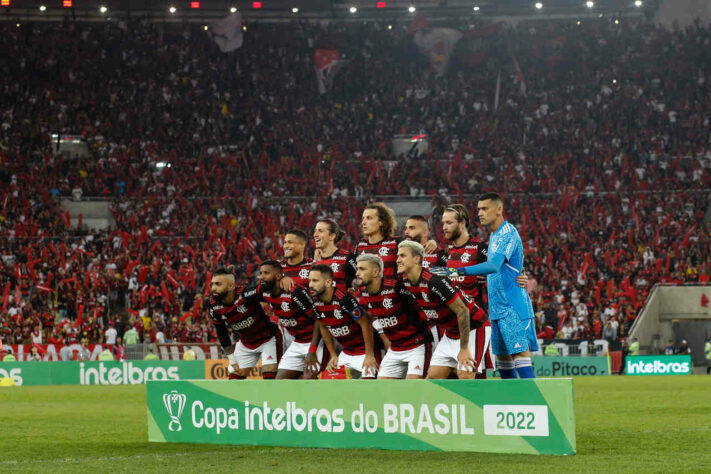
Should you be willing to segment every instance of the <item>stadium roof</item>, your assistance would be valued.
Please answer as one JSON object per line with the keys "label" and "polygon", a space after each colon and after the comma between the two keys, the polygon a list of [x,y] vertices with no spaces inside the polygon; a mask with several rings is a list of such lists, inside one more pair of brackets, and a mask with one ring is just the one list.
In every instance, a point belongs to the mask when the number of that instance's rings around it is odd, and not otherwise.
{"label": "stadium roof", "polygon": [[431,18],[460,17],[464,15],[480,16],[484,18],[513,18],[528,19],[569,18],[574,17],[583,18],[610,15],[620,16],[653,14],[662,0],[388,0],[384,1],[368,0],[264,0],[260,2],[249,0],[204,0],[200,1],[174,0],[1,0],[0,20],[12,21],[16,20],[59,21],[68,16],[76,20],[97,21],[128,16],[146,16],[163,21],[201,21],[223,17],[231,12],[239,11],[245,19],[332,19],[355,20],[407,20],[418,14],[424,14]]}

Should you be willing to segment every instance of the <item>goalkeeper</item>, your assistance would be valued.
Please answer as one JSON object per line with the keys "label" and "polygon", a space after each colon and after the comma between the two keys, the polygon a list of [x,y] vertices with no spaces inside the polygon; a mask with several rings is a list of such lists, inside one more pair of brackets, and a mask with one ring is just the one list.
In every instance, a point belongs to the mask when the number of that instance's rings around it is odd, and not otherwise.
{"label": "goalkeeper", "polygon": [[430,269],[433,273],[449,276],[476,275],[487,275],[489,314],[492,327],[492,349],[497,358],[497,366],[502,379],[518,378],[535,378],[531,360],[531,351],[538,351],[533,310],[528,292],[517,284],[516,279],[523,270],[523,245],[517,230],[503,218],[503,202],[500,196],[494,192],[482,195],[478,203],[478,215],[482,224],[491,230],[487,261],[473,266],[456,268],[434,267]]}

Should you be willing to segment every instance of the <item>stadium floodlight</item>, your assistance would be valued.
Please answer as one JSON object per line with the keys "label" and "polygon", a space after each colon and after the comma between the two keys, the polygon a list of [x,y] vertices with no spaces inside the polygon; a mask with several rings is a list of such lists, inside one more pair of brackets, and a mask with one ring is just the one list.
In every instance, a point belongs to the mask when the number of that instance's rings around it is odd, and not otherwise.
{"label": "stadium floodlight", "polygon": [[349,9],[350,13],[352,13],[353,14],[357,12],[357,8],[355,6],[351,6]]}
{"label": "stadium floodlight", "polygon": [[637,7],[641,7],[643,4],[642,0],[635,0],[634,5]]}
{"label": "stadium floodlight", "polygon": [[99,9],[100,13],[106,13],[108,9],[107,8],[107,7],[102,5]]}
{"label": "stadium floodlight", "polygon": [[233,6],[233,7],[230,8],[230,13],[235,13],[237,12],[237,8]]}
{"label": "stadium floodlight", "polygon": [[473,10],[476,12],[480,11],[480,7],[479,6],[475,6],[474,5]]}
{"label": "stadium floodlight", "polygon": [[388,30],[392,30],[392,25],[388,25],[387,29],[388,27]]}
{"label": "stadium floodlight", "polygon": [[543,5],[541,2],[536,2],[535,4],[535,8],[538,9],[542,9]]}
{"label": "stadium floodlight", "polygon": [[204,30],[207,31],[208,29],[208,25],[204,25]]}
{"label": "stadium floodlight", "polygon": [[619,19],[615,19],[614,22],[616,25],[619,25],[620,22]]}
{"label": "stadium floodlight", "polygon": [[589,8],[593,8],[594,6],[594,2],[590,0],[588,0],[586,3],[586,7]]}
{"label": "stadium floodlight", "polygon": [[416,7],[414,5],[410,5],[412,6],[409,6],[408,10],[410,13],[414,13],[416,11]]}
{"label": "stadium floodlight", "polygon": [[299,8],[297,7],[293,7],[292,9],[292,13],[297,13],[299,12]]}
{"label": "stadium floodlight", "polygon": [[39,8],[40,11],[42,12],[46,11],[47,7],[44,5],[40,5]]}
{"label": "stadium floodlight", "polygon": [[176,7],[172,6],[169,8],[169,12],[172,14],[176,13],[177,10]]}

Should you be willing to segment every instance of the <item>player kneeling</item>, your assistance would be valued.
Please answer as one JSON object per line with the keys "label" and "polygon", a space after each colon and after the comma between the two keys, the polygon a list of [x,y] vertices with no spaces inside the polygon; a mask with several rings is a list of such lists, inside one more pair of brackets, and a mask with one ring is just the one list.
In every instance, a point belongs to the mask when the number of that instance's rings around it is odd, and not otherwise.
{"label": "player kneeling", "polygon": [[[230,366],[230,379],[245,379],[251,370],[257,366],[258,360],[262,358],[262,375],[264,379],[274,379],[283,350],[282,334],[279,328],[271,322],[259,303],[260,299],[255,288],[248,288],[240,293],[236,291],[234,275],[230,269],[220,268],[213,275],[210,285],[210,298],[206,304],[211,319],[216,328],[217,334],[224,352],[228,355]],[[233,343],[227,330],[228,325],[233,335],[240,340]]]}
{"label": "player kneeling", "polygon": [[321,324],[322,333],[327,330],[342,346],[342,350],[337,359],[331,358],[326,370],[334,371],[339,367],[347,367],[351,374],[352,378],[364,378],[375,378],[378,367],[373,351],[373,329],[371,323],[354,297],[333,285],[333,272],[330,266],[322,264],[316,264],[311,267],[309,278],[309,287],[311,295],[314,299],[314,305],[317,310],[317,317]]}
{"label": "player kneeling", "polygon": [[431,273],[422,267],[422,261],[424,257],[424,247],[419,243],[412,241],[404,241],[399,244],[397,263],[398,273],[402,275],[405,286],[413,296],[431,326],[436,326],[443,335],[433,353],[427,378],[434,379],[447,379],[455,369],[459,378],[474,378],[475,372],[484,371],[484,360],[476,361],[471,357],[475,349],[475,340],[469,336],[475,331],[470,331],[470,320],[473,315],[481,314],[477,305],[470,299],[464,296],[460,290],[456,289],[448,279]]}

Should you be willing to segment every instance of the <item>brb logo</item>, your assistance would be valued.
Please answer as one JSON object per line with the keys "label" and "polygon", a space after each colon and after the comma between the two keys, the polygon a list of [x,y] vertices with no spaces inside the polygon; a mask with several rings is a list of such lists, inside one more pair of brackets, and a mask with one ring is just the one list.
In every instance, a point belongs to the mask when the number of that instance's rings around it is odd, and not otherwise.
{"label": "brb logo", "polygon": [[170,418],[170,422],[168,427],[169,431],[181,431],[182,429],[180,418],[182,415],[186,402],[186,396],[177,392],[175,389],[169,393],[165,393],[163,396],[163,401]]}

